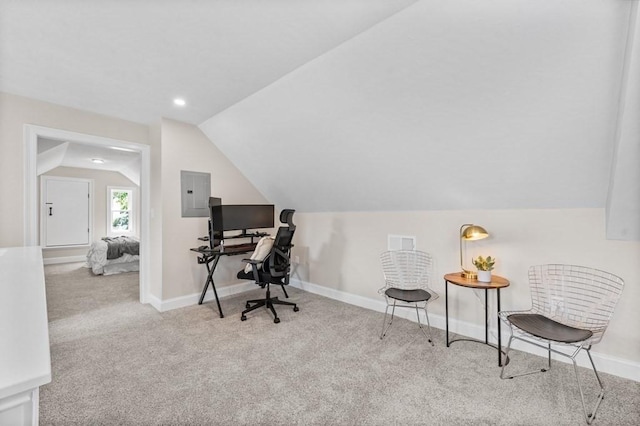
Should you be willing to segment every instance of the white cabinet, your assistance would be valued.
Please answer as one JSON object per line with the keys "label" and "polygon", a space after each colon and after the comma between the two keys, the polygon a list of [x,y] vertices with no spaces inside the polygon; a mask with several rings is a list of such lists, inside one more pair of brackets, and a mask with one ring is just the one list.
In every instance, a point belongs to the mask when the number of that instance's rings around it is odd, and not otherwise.
{"label": "white cabinet", "polygon": [[51,381],[51,368],[46,301],[43,263],[41,247],[19,247],[15,248],[0,248],[0,425],[38,425],[39,387]]}
{"label": "white cabinet", "polygon": [[0,399],[0,425],[14,426],[23,425],[38,425],[39,418],[39,388],[34,389],[23,392]]}

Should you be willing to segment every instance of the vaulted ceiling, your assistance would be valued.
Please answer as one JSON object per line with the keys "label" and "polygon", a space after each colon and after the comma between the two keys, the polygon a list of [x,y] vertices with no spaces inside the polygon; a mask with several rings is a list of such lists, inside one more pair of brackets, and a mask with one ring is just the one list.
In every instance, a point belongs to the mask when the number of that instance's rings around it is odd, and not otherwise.
{"label": "vaulted ceiling", "polygon": [[37,151],[37,176],[59,167],[68,167],[89,169],[118,172],[136,184],[140,186],[141,160],[140,153],[124,148],[105,147],[88,144],[43,138],[38,138]]}
{"label": "vaulted ceiling", "polygon": [[[22,1],[0,0],[0,90],[142,123],[155,123],[161,116],[198,124],[270,84],[291,71],[349,39],[416,0],[197,0],[183,1],[147,0],[125,1],[100,0]],[[187,108],[175,108],[171,102],[176,96],[186,100]]]}
{"label": "vaulted ceiling", "polygon": [[[0,1],[0,90],[145,123],[167,117],[196,124],[268,199],[280,206],[309,211],[606,207],[618,237],[640,234],[639,130],[637,124],[638,71],[637,0],[479,0],[273,1],[195,1],[187,2],[139,2],[71,1],[62,3]],[[178,95],[189,103],[181,110],[169,103]]]}
{"label": "vaulted ceiling", "polygon": [[419,1],[347,42],[290,73],[277,82],[209,119],[200,127],[269,198],[310,211],[605,207],[607,200],[614,154],[630,3],[612,1],[510,1]]}

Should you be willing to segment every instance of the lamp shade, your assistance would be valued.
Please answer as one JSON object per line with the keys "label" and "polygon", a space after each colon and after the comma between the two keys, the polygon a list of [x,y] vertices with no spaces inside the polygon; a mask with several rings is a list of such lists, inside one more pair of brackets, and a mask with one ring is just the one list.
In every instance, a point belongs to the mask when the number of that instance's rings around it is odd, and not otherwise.
{"label": "lamp shade", "polygon": [[483,239],[489,236],[488,232],[482,227],[477,225],[471,225],[465,228],[464,228],[461,234],[461,238],[468,241],[473,241]]}

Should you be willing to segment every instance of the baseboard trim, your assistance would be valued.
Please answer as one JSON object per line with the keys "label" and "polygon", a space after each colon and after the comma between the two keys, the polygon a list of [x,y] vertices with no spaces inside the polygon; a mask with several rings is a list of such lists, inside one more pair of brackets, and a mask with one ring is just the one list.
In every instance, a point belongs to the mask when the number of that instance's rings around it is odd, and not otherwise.
{"label": "baseboard trim", "polygon": [[86,255],[78,255],[74,256],[59,257],[49,258],[43,258],[43,264],[46,265],[56,264],[71,263],[86,261]]}
{"label": "baseboard trim", "polygon": [[[164,312],[175,309],[196,305],[200,299],[201,293],[195,293],[165,300],[162,300],[154,296],[150,296],[150,303],[154,308],[160,312]],[[248,291],[256,288],[256,284],[253,282],[244,282],[219,288],[216,289],[220,299]],[[204,297],[203,303],[216,300],[213,291],[210,287]]]}
{"label": "baseboard trim", "polygon": [[[292,279],[290,285],[305,291],[364,308],[384,313],[386,305],[382,297],[378,300],[361,296],[296,279]],[[592,351],[591,354],[599,371],[635,381],[640,383],[640,363]],[[449,329],[451,333],[479,340],[484,340],[485,332],[484,326],[449,318]],[[547,357],[547,352],[540,348],[517,341],[512,346],[511,348],[543,357]],[[446,320],[444,316],[429,313],[430,326],[443,330],[446,330]],[[396,315],[417,323],[414,310],[396,310]],[[591,368],[587,356],[581,356],[576,360],[579,366]],[[502,327],[502,343],[505,347],[509,337],[508,330]],[[570,362],[565,357],[554,355],[552,359],[564,362]],[[490,327],[490,336],[497,336],[497,328]],[[490,341],[495,343],[495,339],[490,337]]]}
{"label": "baseboard trim", "polygon": [[[379,300],[353,294],[304,281],[292,279],[290,285],[301,290],[339,301],[379,312],[384,312],[386,307],[384,300]],[[599,371],[635,381],[640,382],[640,363],[592,351],[592,356]],[[149,303],[160,312],[196,305],[200,297],[200,293],[194,293],[189,295],[163,300],[153,296],[149,296]],[[451,318],[449,318],[449,332],[462,336],[480,340],[484,339],[485,331],[483,326]],[[255,289],[255,284],[252,282],[244,282],[216,289],[220,299]],[[517,341],[512,345],[514,349],[543,357],[547,357],[547,352],[540,348]],[[443,330],[446,328],[446,321],[444,316],[429,313],[430,326]],[[398,310],[395,315],[416,322],[413,310]],[[579,366],[590,368],[588,357],[576,359]],[[205,296],[204,302],[215,301],[214,292],[210,288]],[[496,328],[490,327],[490,340],[495,343],[497,332]],[[503,327],[502,340],[504,346],[510,337]],[[553,359],[563,362],[570,362],[565,358],[554,354]]]}
{"label": "baseboard trim", "polygon": [[158,312],[162,312],[162,302],[160,299],[153,295],[149,295],[147,301],[150,305],[154,307]]}

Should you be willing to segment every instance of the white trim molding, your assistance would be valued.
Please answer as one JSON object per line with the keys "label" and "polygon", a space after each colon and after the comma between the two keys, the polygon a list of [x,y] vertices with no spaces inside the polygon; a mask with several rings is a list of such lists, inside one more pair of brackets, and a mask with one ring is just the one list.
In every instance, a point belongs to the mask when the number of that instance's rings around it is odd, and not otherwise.
{"label": "white trim molding", "polygon": [[[161,300],[155,296],[151,296],[150,304],[160,312],[196,305],[198,303],[201,293],[195,293],[165,300]],[[253,289],[257,288],[256,283],[247,281],[242,283],[216,288],[219,299],[242,293]],[[215,301],[215,297],[211,288],[209,287],[204,299],[203,303]],[[217,313],[217,307],[214,303],[214,309]],[[224,305],[222,309],[224,314]]]}
{"label": "white trim molding", "polygon": [[[296,279],[291,279],[290,285],[301,290],[346,303],[379,312],[385,312],[386,304],[381,296],[379,300],[357,295]],[[640,363],[631,361],[591,351],[592,356],[599,371],[640,382]],[[150,296],[150,303],[160,312],[196,305],[200,296],[199,292],[166,300],[161,300],[154,296]],[[483,341],[485,334],[484,326],[450,318],[449,323],[450,333]],[[220,299],[255,289],[255,282],[245,282],[219,288],[217,290]],[[543,357],[547,357],[547,352],[537,347],[516,342],[513,346],[514,349]],[[445,330],[446,324],[445,316],[429,313],[430,326],[438,329]],[[402,318],[417,322],[413,310],[397,310],[396,315]],[[490,327],[490,341],[496,344],[497,329]],[[209,289],[203,302],[215,301],[213,291]],[[591,368],[586,357],[577,360],[579,366]],[[508,332],[503,326],[502,339],[504,348],[509,337]],[[552,359],[567,363],[565,358],[554,355]],[[217,312],[217,308],[214,304],[213,309]],[[224,303],[222,303],[224,313]]]}
{"label": "white trim molding", "polygon": [[43,264],[46,265],[56,264],[73,263],[79,262],[86,261],[86,255],[77,255],[75,256],[56,257],[48,258],[43,258]]}
{"label": "white trim molding", "polygon": [[[290,285],[305,291],[350,304],[379,312],[385,312],[386,304],[381,295],[379,300],[361,296],[296,279],[291,279]],[[592,351],[591,354],[599,371],[635,381],[640,383],[640,363],[603,354]],[[485,332],[484,326],[449,318],[449,329],[451,333],[479,340],[484,340]],[[543,357],[547,357],[547,352],[532,345],[517,342],[511,348]],[[443,330],[446,328],[446,320],[443,316],[429,313],[430,326]],[[413,310],[398,310],[395,315],[417,323]],[[591,368],[586,355],[576,360],[579,366]],[[509,338],[509,332],[502,327],[502,340],[504,348]],[[490,336],[497,336],[497,329],[490,327]],[[553,356],[554,360],[568,362],[564,357]],[[497,339],[490,337],[490,341],[494,344]]]}

